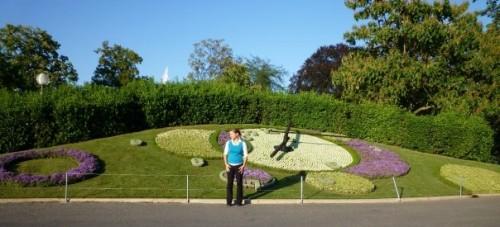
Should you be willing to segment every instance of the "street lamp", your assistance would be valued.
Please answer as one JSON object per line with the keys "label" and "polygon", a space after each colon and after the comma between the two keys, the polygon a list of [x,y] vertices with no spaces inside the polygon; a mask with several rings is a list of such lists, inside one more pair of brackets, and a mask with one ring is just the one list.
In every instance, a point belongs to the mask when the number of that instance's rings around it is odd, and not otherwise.
{"label": "street lamp", "polygon": [[44,73],[41,73],[37,75],[36,78],[37,83],[41,86],[41,94],[43,94],[43,87],[44,85],[48,85],[50,81],[48,75]]}

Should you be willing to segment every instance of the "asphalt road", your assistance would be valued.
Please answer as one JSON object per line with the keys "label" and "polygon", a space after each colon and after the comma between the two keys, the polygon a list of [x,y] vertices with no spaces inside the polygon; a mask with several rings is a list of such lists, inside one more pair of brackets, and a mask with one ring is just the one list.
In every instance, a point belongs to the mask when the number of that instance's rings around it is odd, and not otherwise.
{"label": "asphalt road", "polygon": [[0,226],[137,226],[253,226],[280,226],[284,227],[297,226],[307,226],[311,227],[324,226],[451,226],[500,226],[500,197],[437,201],[371,204],[315,204],[293,205],[246,205],[242,207],[227,207],[223,205],[195,204],[143,203],[98,203],[94,202],[82,203],[12,203],[0,204]]}

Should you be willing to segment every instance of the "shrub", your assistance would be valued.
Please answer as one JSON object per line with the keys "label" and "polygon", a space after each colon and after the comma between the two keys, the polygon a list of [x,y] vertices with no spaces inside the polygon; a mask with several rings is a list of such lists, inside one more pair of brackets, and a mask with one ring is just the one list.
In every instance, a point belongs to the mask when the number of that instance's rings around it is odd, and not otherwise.
{"label": "shrub", "polygon": [[493,142],[493,132],[486,122],[478,117],[468,117],[453,113],[445,113],[435,116],[416,116],[398,108],[367,103],[356,105],[339,101],[330,96],[304,93],[294,95],[281,93],[274,93],[242,88],[238,86],[209,83],[174,83],[161,85],[146,81],[135,81],[122,88],[113,88],[89,85],[78,87],[61,86],[56,89],[47,89],[42,96],[37,91],[19,94],[0,90],[0,152],[7,152],[36,147],[43,147],[103,137],[150,128],[158,128],[177,125],[251,123],[278,126],[286,126],[291,117],[294,127],[339,133],[352,137],[378,142],[397,145],[408,148],[460,158],[484,161],[490,161]]}

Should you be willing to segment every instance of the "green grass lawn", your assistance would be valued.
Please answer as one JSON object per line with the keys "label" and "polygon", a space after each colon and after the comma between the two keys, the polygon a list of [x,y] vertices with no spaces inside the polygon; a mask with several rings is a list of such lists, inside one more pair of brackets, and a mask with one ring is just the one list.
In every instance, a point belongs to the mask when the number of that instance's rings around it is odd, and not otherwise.
{"label": "green grass lawn", "polygon": [[53,173],[56,170],[62,170],[60,171],[68,170],[74,168],[78,166],[78,162],[71,158],[67,157],[59,157],[55,158],[51,158],[37,159],[29,160],[14,164],[14,165],[10,166],[10,169],[19,172],[23,172],[28,173],[45,175]]}
{"label": "green grass lawn", "polygon": [[[72,144],[63,145],[63,147],[76,148],[88,151],[98,156],[104,166],[100,174],[86,180],[69,185],[69,197],[92,197],[177,198],[186,198],[186,175],[189,175],[190,198],[225,198],[225,183],[219,179],[218,174],[223,168],[223,163],[221,159],[207,161],[207,165],[203,167],[192,167],[189,158],[174,155],[160,149],[155,143],[155,136],[159,133],[173,128],[149,130]],[[466,165],[484,168],[500,172],[500,165],[477,162],[418,152],[387,145],[375,144],[389,149],[399,154],[401,158],[410,164],[411,169],[408,175],[397,178],[398,185],[402,191],[402,197],[438,196],[445,195],[458,195],[459,190],[458,186],[448,183],[439,176],[440,167],[447,163]],[[255,198],[279,198],[296,199],[300,198],[300,176],[295,172],[259,167],[267,171],[278,179],[278,183],[262,192],[256,192],[252,189],[245,189],[245,195]],[[340,195],[318,190],[308,184],[304,184],[304,199],[333,198],[392,198],[396,196],[391,179],[378,179],[373,181],[377,188],[374,192],[364,195]],[[9,198],[42,197],[59,198],[64,197],[64,186],[38,187],[23,187],[10,183],[0,184],[0,198]],[[18,171],[44,173],[67,170],[75,165],[73,161],[61,158],[52,160],[34,160],[20,163],[14,168]],[[182,126],[186,128],[195,128],[220,130],[234,127],[247,128],[267,127],[258,125],[200,125],[198,126]],[[130,146],[129,142],[133,137],[146,141],[146,146],[136,147]],[[306,130],[300,132],[314,134],[319,132]],[[335,141],[334,137],[323,136],[323,138]]]}

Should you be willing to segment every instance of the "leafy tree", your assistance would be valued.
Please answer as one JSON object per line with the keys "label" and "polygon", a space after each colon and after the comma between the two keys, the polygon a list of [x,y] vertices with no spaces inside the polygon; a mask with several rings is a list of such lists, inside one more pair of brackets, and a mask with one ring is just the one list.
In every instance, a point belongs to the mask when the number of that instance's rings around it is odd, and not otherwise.
{"label": "leafy tree", "polygon": [[[497,31],[499,29],[500,15],[500,5],[498,4],[498,0],[487,0],[486,3],[486,8],[480,11],[479,13],[484,16],[488,16],[488,17],[492,18],[492,22],[490,27],[494,27]],[[473,0],[473,2],[476,2],[476,0]]]}
{"label": "leafy tree", "polygon": [[276,65],[271,64],[269,60],[266,60],[259,57],[253,57],[246,60],[246,65],[248,69],[252,86],[258,89],[276,91],[284,90],[283,83],[283,77],[287,74],[286,70],[279,66],[274,66]]}
{"label": "leafy tree", "polygon": [[335,89],[332,83],[331,75],[331,71],[335,71],[340,67],[343,57],[350,51],[350,47],[344,44],[339,44],[335,45],[323,46],[317,49],[304,63],[294,76],[290,80],[289,90],[294,93],[297,93],[301,91],[314,91],[318,93],[339,94],[339,89]]}
{"label": "leafy tree", "polygon": [[226,44],[225,44],[223,39],[206,39],[201,41],[194,44],[194,51],[190,55],[188,62],[192,70],[187,76],[188,80],[210,80],[215,78],[223,73],[224,68],[232,64],[233,60],[233,56],[232,49]]}
{"label": "leafy tree", "polygon": [[500,107],[500,89],[499,50],[500,35],[498,31],[498,5],[496,0],[487,0],[487,8],[480,13],[493,19],[485,31],[478,21],[478,12],[467,13],[468,2],[456,6],[448,1],[405,1],[401,0],[373,1],[352,0],[345,2],[347,6],[355,11],[354,17],[366,23],[355,27],[344,35],[349,44],[364,43],[366,47],[366,52],[351,54],[344,58],[342,65],[333,75],[333,85],[343,87],[342,98],[356,102],[361,102],[366,100],[397,105],[408,109],[417,114],[429,114],[450,111],[479,115],[488,121],[495,132],[495,147],[492,154],[497,156],[500,162]]}
{"label": "leafy tree", "polygon": [[250,75],[247,66],[239,61],[230,61],[232,62],[228,63],[221,75],[217,77],[217,80],[224,83],[233,83],[237,84],[241,86],[249,87],[251,84]]}
{"label": "leafy tree", "polygon": [[142,63],[142,58],[134,51],[116,44],[110,47],[108,41],[104,41],[101,47],[94,51],[100,55],[97,66],[94,72],[94,76],[92,78],[92,82],[96,84],[117,87],[125,85],[135,79],[138,79],[139,71],[136,65]]}
{"label": "leafy tree", "polygon": [[365,43],[367,49],[366,53],[357,53],[345,58],[341,67],[338,72],[334,74],[334,84],[344,88],[342,97],[349,100],[356,101],[368,100],[399,105],[417,113],[434,112],[451,108],[450,97],[459,98],[466,93],[470,84],[474,82],[483,81],[478,74],[471,74],[469,69],[465,67],[479,49],[479,38],[482,32],[481,24],[477,20],[476,14],[467,12],[468,3],[453,5],[446,1],[430,3],[426,1],[414,1],[391,0],[387,1],[347,1],[346,5],[355,11],[354,18],[368,22],[360,26],[355,26],[352,31],[346,33],[345,38],[351,44],[361,41]]}
{"label": "leafy tree", "polygon": [[3,87],[10,89],[33,90],[37,88],[35,77],[39,73],[43,72],[48,74],[51,86],[76,82],[78,78],[77,73],[73,66],[67,57],[58,53],[58,49],[60,48],[60,44],[52,38],[52,36],[45,31],[40,29],[27,26],[6,24],[6,26],[0,29],[0,88]]}

